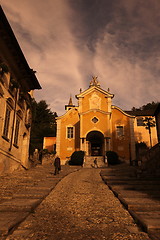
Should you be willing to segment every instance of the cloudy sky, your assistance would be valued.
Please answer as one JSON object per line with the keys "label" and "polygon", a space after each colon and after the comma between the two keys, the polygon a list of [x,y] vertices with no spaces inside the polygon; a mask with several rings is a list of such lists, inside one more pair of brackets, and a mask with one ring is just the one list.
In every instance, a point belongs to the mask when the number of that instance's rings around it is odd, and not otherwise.
{"label": "cloudy sky", "polygon": [[1,5],[7,17],[30,67],[37,71],[36,75],[43,89],[36,91],[35,96],[37,101],[44,99],[49,105],[52,111],[56,111],[60,115],[64,113],[64,105],[68,103],[70,95],[72,95],[74,104],[78,104],[74,96],[79,93],[80,87],[83,90],[87,89],[92,76],[97,76],[102,88],[107,90],[109,87],[111,93],[116,94],[112,103],[125,110],[130,110],[133,106],[138,107],[153,101],[160,101],[159,95],[160,91],[160,0],[44,0],[1,0]]}

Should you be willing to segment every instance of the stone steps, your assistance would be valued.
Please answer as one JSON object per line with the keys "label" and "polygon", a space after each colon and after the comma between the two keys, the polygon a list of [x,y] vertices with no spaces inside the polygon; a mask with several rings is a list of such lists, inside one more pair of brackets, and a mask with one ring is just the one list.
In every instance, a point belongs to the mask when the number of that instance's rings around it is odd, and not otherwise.
{"label": "stone steps", "polygon": [[[86,168],[94,168],[101,167],[105,167],[104,158],[103,156],[85,156],[85,159],[83,167]],[[95,157],[97,160],[97,167],[94,163]]]}
{"label": "stone steps", "polygon": [[148,233],[151,238],[156,240],[160,239],[160,193],[159,188],[160,184],[160,180],[150,176],[147,180],[146,175],[145,178],[136,178],[135,171],[134,167],[123,164],[115,166],[109,166],[109,168],[102,170],[101,173],[102,178],[104,181],[113,192],[114,194],[124,206],[128,210],[135,221],[144,231]]}

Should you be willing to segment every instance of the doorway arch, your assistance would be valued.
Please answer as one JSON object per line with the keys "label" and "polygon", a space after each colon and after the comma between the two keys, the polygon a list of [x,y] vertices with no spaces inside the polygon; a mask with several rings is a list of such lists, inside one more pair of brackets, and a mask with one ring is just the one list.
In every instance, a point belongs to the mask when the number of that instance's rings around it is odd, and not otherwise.
{"label": "doorway arch", "polygon": [[104,135],[99,131],[92,131],[88,133],[86,137],[86,141],[88,142],[88,152],[90,156],[103,156],[104,154]]}

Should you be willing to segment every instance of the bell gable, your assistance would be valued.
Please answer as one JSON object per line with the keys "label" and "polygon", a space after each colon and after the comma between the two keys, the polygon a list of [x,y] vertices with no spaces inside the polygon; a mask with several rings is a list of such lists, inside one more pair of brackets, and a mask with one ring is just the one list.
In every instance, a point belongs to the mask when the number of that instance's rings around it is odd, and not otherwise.
{"label": "bell gable", "polygon": [[110,112],[111,110],[111,100],[114,96],[114,95],[106,91],[99,87],[95,86],[91,86],[86,90],[85,91],[80,93],[81,94],[76,95],[76,97],[78,100],[79,111],[80,113],[89,111],[90,110],[98,110]]}

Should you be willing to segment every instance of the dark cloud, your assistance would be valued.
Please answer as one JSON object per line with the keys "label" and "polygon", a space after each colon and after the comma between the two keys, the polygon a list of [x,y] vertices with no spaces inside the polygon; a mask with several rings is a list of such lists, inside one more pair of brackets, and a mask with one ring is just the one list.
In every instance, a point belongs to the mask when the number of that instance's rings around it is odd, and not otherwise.
{"label": "dark cloud", "polygon": [[37,75],[43,89],[36,94],[37,100],[46,99],[54,111],[57,111],[60,115],[63,111],[64,105],[68,103],[69,96],[77,94],[80,88],[85,89],[89,86],[89,82],[92,75],[98,75],[99,80],[102,88],[106,89],[110,88],[115,95],[113,102],[123,109],[130,109],[134,106],[140,106],[153,101],[159,101],[159,96],[160,88],[158,83],[160,74],[160,1],[158,0],[48,0],[44,1],[34,0],[20,1],[22,0],[1,0],[4,9],[27,59],[32,68],[37,69]]}
{"label": "dark cloud", "polygon": [[79,40],[79,41],[84,42],[91,51],[94,51],[94,46],[96,42],[96,41],[101,35],[101,33],[108,23],[111,21],[113,12],[113,2],[115,1],[111,1],[99,0],[101,1],[95,0],[90,0],[84,1],[80,0],[76,1],[72,0],[69,0],[70,6],[74,11],[75,13],[71,18],[74,23],[73,27],[73,31],[77,36]]}

